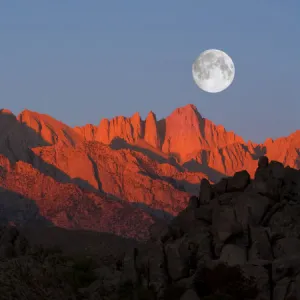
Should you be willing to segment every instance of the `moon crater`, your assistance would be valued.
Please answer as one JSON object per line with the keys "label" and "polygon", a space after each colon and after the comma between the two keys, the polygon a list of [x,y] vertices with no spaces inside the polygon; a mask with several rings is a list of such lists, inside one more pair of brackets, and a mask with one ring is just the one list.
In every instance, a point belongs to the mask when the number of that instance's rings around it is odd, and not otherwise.
{"label": "moon crater", "polygon": [[235,69],[234,64],[231,58],[223,51],[214,49],[203,51],[194,62],[192,66],[192,74],[195,82],[199,88],[207,92],[211,93],[215,93],[220,92],[224,90],[230,86],[234,78],[235,74]]}

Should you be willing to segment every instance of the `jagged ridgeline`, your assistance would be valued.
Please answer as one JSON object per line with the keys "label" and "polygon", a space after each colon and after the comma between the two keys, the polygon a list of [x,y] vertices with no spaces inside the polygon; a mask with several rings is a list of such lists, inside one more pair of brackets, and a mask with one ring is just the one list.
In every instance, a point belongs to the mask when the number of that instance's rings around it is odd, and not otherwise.
{"label": "jagged ridgeline", "polygon": [[92,257],[74,257],[61,252],[34,246],[14,228],[7,228],[1,232],[0,299],[108,299],[134,299],[139,300],[148,299],[187,300],[230,299],[285,300],[300,299],[300,171],[287,167],[276,161],[269,162],[266,156],[260,158],[253,180],[247,171],[241,171],[212,185],[205,178],[201,181],[199,197],[193,196],[185,209],[166,226],[162,223],[151,225],[151,239],[146,242],[134,245],[107,263]]}

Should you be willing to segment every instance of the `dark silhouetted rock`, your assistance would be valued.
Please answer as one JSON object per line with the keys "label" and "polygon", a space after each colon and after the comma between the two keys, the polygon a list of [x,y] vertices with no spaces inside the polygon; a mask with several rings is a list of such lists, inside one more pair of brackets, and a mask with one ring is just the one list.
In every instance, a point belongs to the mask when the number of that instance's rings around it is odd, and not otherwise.
{"label": "dark silhouetted rock", "polygon": [[190,289],[186,291],[180,299],[181,300],[200,300],[200,299],[197,294],[193,289]]}
{"label": "dark silhouetted rock", "polygon": [[200,188],[199,199],[200,205],[203,204],[209,204],[213,196],[213,191],[211,186],[209,182],[206,178],[203,178],[201,181]]}
{"label": "dark silhouetted rock", "polygon": [[268,166],[269,162],[269,161],[268,157],[264,156],[261,156],[258,161],[258,167],[260,168],[264,168]]}
{"label": "dark silhouetted rock", "polygon": [[[299,171],[284,167],[281,163],[273,161],[269,162],[267,157],[261,157],[253,181],[247,171],[241,171],[228,178],[224,178],[218,183],[212,185],[206,180],[202,179],[199,198],[192,197],[187,208],[178,214],[169,225],[171,238],[163,241],[159,234],[152,242],[164,244],[163,256],[158,254],[161,259],[161,272],[166,275],[164,283],[159,289],[167,288],[176,290],[176,288],[185,289],[184,293],[178,292],[178,299],[220,299],[244,299],[263,300],[276,299],[280,300],[299,299],[299,289],[297,285],[300,281],[300,228],[300,188]],[[147,275],[151,271],[148,265]],[[153,251],[150,246],[147,251]]]}
{"label": "dark silhouetted rock", "polygon": [[191,198],[190,196],[189,203],[189,207],[193,209],[197,208],[198,206],[199,208],[199,200],[196,196],[192,196]]}
{"label": "dark silhouetted rock", "polygon": [[242,191],[245,189],[250,182],[250,176],[248,172],[246,171],[239,171],[241,172],[236,172],[233,177],[230,177],[227,182],[227,192]]}

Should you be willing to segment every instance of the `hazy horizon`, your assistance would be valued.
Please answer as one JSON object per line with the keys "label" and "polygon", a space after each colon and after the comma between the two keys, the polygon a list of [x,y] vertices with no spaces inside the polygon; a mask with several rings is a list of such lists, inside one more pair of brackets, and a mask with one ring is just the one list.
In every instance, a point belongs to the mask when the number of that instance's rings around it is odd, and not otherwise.
{"label": "hazy horizon", "polygon": [[[100,119],[123,115],[128,117],[138,111],[143,119],[151,109],[159,119],[166,117],[176,108],[190,103],[195,105],[202,116],[243,137],[245,141],[263,142],[268,137],[275,138],[288,135],[300,128],[298,78],[300,42],[297,38],[300,34],[300,3],[295,0],[284,3],[280,1],[257,1],[247,2],[190,1],[185,4],[181,1],[147,2],[132,1],[128,3],[118,2],[118,6],[111,2],[103,3],[96,1],[83,2],[75,0],[56,3],[33,1],[27,2],[13,1],[0,3],[0,34],[2,42],[2,50],[0,56],[0,87],[1,107],[6,108],[17,114],[25,108],[51,116],[73,127],[90,123],[97,125]],[[194,59],[203,51],[212,48],[223,50],[234,60],[236,72],[233,84],[226,90],[217,94],[209,94],[200,90],[193,81],[191,69]]]}

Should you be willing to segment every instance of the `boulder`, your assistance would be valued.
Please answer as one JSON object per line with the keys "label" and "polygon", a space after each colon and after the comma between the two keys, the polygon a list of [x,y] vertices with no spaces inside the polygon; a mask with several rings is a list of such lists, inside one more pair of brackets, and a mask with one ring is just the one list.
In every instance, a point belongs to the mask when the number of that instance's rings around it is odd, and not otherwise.
{"label": "boulder", "polygon": [[294,205],[288,203],[282,207],[273,214],[268,223],[268,226],[273,233],[279,234],[282,236],[299,238],[300,234],[300,204]]}
{"label": "boulder", "polygon": [[[209,230],[209,225],[207,221],[204,221],[200,219],[196,219],[195,212],[196,211],[189,208],[187,208],[178,214],[177,217],[172,220],[169,225],[170,229],[172,233],[171,234],[174,239],[175,234],[177,238],[181,238],[184,234],[192,232],[196,233],[200,231],[205,231]],[[200,206],[199,209],[201,208]]]}
{"label": "boulder", "polygon": [[284,166],[280,163],[275,161],[271,161],[267,167],[258,167],[255,173],[255,178],[252,182],[250,188],[252,191],[271,198],[276,201],[280,200],[284,191],[284,184],[285,170]]}
{"label": "boulder", "polygon": [[195,217],[198,221],[199,220],[205,221],[211,224],[212,220],[212,207],[208,206],[200,206],[202,207],[195,208]]}
{"label": "boulder", "polygon": [[173,243],[167,243],[165,246],[165,251],[167,262],[167,267],[169,276],[175,281],[189,276],[189,262],[185,256],[183,256],[180,250],[182,246],[186,242],[185,238],[182,238],[177,240]]}
{"label": "boulder", "polygon": [[215,234],[220,242],[224,242],[232,236],[240,233],[244,230],[241,224],[237,222],[234,208],[230,206],[219,206],[214,210],[213,215],[213,222],[212,229]]}
{"label": "boulder", "polygon": [[209,182],[206,178],[203,178],[201,181],[200,187],[199,200],[200,205],[203,204],[209,204],[209,203],[213,197],[213,191],[212,187]]}
{"label": "boulder", "polygon": [[102,266],[94,271],[97,275],[98,279],[91,284],[87,289],[87,291],[91,294],[100,294],[98,293],[107,294],[113,294],[117,289],[120,283],[121,272],[113,269],[106,266]]}
{"label": "boulder", "polygon": [[264,156],[260,156],[262,157],[259,157],[258,164],[258,168],[264,168],[268,166],[269,162],[269,161],[268,157]]}
{"label": "boulder", "polygon": [[199,203],[200,205],[198,197],[194,196],[193,196],[191,197],[190,197],[188,206],[190,207],[188,208],[197,209],[195,208],[199,207]]}
{"label": "boulder", "polygon": [[226,193],[227,190],[228,180],[227,178],[222,178],[218,183],[214,184],[212,188],[213,188],[213,190],[214,194],[218,195]]}
{"label": "boulder", "polygon": [[271,260],[273,259],[272,248],[268,231],[263,227],[257,226],[250,226],[250,232],[251,246],[249,250],[248,257],[249,261],[256,260]]}
{"label": "boulder", "polygon": [[180,300],[200,300],[200,299],[197,294],[193,289],[191,289],[187,290],[181,297]]}
{"label": "boulder", "polygon": [[158,242],[154,243],[149,242],[139,247],[136,259],[136,269],[139,276],[142,282],[145,287],[149,287],[158,294],[161,295],[166,287],[168,278],[165,270],[167,267],[165,257],[165,252],[163,244]]}
{"label": "boulder", "polygon": [[218,202],[217,203],[223,206],[224,205],[232,205],[234,203],[234,199],[238,196],[244,194],[240,192],[226,192],[226,193],[218,195],[214,200],[216,200],[217,201],[212,201],[212,203]]}
{"label": "boulder", "polygon": [[300,241],[298,238],[294,237],[287,237],[277,240],[273,247],[273,251],[275,258],[281,258],[289,256],[293,256],[299,254],[300,254]]}
{"label": "boulder", "polygon": [[196,235],[189,237],[189,240],[197,246],[196,258],[197,262],[206,262],[211,260],[212,258],[212,236],[210,232],[200,232]]}
{"label": "boulder", "polygon": [[285,173],[285,168],[283,164],[279,162],[275,161],[271,161],[268,167],[270,169],[270,173],[273,178],[280,179],[284,179]]}
{"label": "boulder", "polygon": [[274,282],[276,282],[286,277],[296,276],[300,271],[300,254],[296,255],[295,255],[287,257],[276,259],[273,261],[272,266],[272,278]]}
{"label": "boulder", "polygon": [[286,277],[282,279],[277,282],[274,288],[274,300],[285,300],[288,292],[289,287],[291,283],[291,279]]}
{"label": "boulder", "polygon": [[248,226],[249,224],[254,225],[259,225],[263,217],[271,206],[272,202],[269,198],[261,195],[249,193],[244,193],[244,194],[237,196],[235,200],[235,212],[237,221],[244,226]]}
{"label": "boulder", "polygon": [[239,246],[232,244],[225,244],[221,252],[220,261],[221,261],[229,265],[229,266],[242,265],[246,263],[247,259],[247,253],[246,248],[243,248]]}
{"label": "boulder", "polygon": [[245,170],[244,171],[236,172],[233,177],[228,178],[227,185],[227,192],[242,191],[245,189],[250,182],[250,177],[249,173]]}

